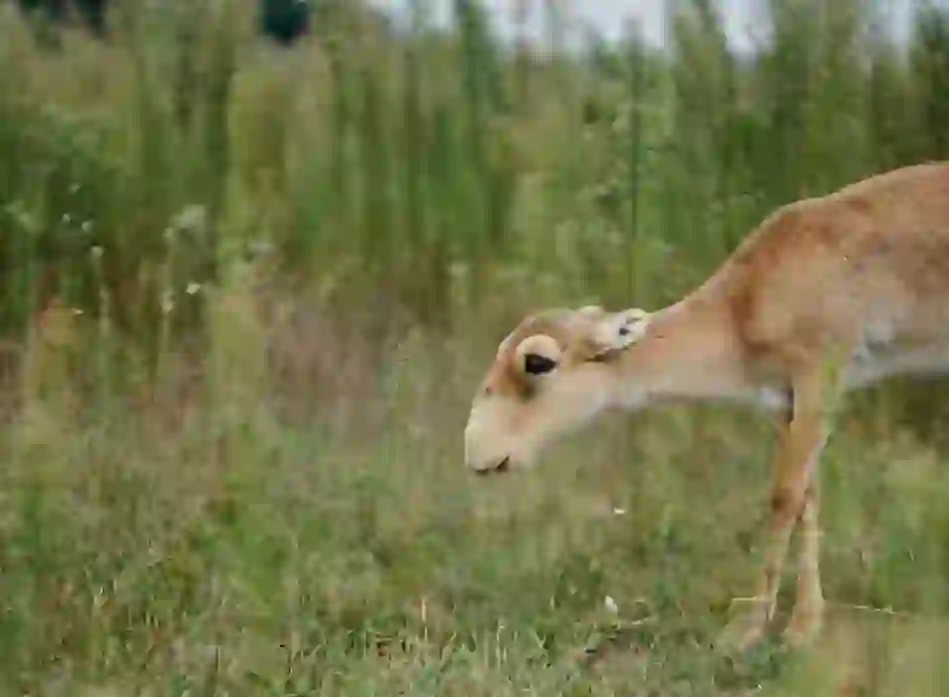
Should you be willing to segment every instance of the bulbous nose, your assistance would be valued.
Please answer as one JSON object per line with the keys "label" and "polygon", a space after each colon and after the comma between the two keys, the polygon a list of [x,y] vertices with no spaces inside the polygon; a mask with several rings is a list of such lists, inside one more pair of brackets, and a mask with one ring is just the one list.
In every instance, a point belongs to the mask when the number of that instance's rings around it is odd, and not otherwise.
{"label": "bulbous nose", "polygon": [[485,473],[496,470],[502,467],[506,468],[510,460],[508,454],[497,452],[495,444],[491,443],[490,439],[477,418],[473,415],[466,426],[464,433],[464,458],[466,467],[478,473]]}
{"label": "bulbous nose", "polygon": [[481,457],[479,457],[477,444],[477,426],[473,419],[469,419],[468,423],[464,431],[464,456],[465,466],[470,469],[479,470],[483,468]]}

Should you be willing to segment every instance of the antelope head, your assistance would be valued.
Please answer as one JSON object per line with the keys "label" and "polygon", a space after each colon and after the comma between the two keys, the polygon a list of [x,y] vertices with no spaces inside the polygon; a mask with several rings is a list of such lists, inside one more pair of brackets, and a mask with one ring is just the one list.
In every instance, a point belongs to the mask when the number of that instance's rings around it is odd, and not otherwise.
{"label": "antelope head", "polygon": [[617,358],[648,331],[650,315],[639,308],[610,313],[598,306],[589,306],[576,310],[549,310],[527,317],[504,339],[474,398],[464,435],[466,466],[481,474],[531,466],[542,449],[555,439],[584,425],[603,410],[622,401],[627,407],[635,397],[619,378]]}

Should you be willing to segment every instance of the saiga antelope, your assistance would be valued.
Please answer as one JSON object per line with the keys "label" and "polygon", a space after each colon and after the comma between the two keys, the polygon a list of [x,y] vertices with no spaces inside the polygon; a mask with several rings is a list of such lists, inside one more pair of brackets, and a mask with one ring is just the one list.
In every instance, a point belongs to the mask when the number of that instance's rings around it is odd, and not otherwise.
{"label": "saiga antelope", "polygon": [[739,651],[757,641],[772,618],[792,530],[800,524],[801,540],[795,604],[784,638],[793,646],[807,642],[821,627],[824,603],[819,570],[819,458],[831,429],[837,396],[897,374],[934,374],[949,371],[949,162],[907,167],[865,179],[826,196],[801,200],[777,209],[752,232],[708,280],[674,304],[651,313],[635,308],[613,313],[597,307],[547,310],[525,318],[503,341],[472,403],[464,438],[466,465],[481,474],[531,466],[545,446],[609,408],[636,410],[666,399],[739,399],[777,416],[781,429],[770,502],[768,540],[753,599],[727,626],[719,644]]}

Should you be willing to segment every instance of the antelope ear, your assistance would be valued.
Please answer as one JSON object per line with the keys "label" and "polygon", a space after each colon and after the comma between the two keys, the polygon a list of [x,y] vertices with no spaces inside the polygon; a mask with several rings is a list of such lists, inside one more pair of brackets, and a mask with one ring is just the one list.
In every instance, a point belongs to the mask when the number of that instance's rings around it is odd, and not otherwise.
{"label": "antelope ear", "polygon": [[647,311],[639,308],[633,308],[614,313],[608,313],[599,308],[582,308],[581,313],[590,321],[586,338],[587,351],[589,359],[599,359],[612,352],[624,349],[640,340],[647,332],[651,316]]}

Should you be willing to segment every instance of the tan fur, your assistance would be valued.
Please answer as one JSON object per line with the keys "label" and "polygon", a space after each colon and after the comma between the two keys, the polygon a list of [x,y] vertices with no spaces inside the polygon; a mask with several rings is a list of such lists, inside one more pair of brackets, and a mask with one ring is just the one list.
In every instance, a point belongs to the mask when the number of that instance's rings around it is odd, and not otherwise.
{"label": "tan fur", "polygon": [[[824,197],[802,200],[780,208],[763,221],[706,282],[675,304],[644,317],[642,311],[630,311],[625,325],[598,309],[546,311],[525,319],[504,341],[475,398],[465,435],[467,465],[480,472],[530,465],[544,446],[608,408],[637,409],[668,399],[738,399],[778,414],[783,428],[775,468],[766,557],[749,610],[730,623],[722,643],[740,649],[759,638],[772,615],[790,534],[799,522],[804,539],[799,558],[798,598],[787,634],[791,642],[804,642],[820,628],[823,605],[818,563],[819,458],[832,426],[837,396],[896,374],[949,373],[949,163],[910,166],[866,179]],[[559,349],[557,368],[545,375],[527,375],[521,343],[540,333],[553,339]],[[609,343],[618,326],[635,327],[633,334]]]}

